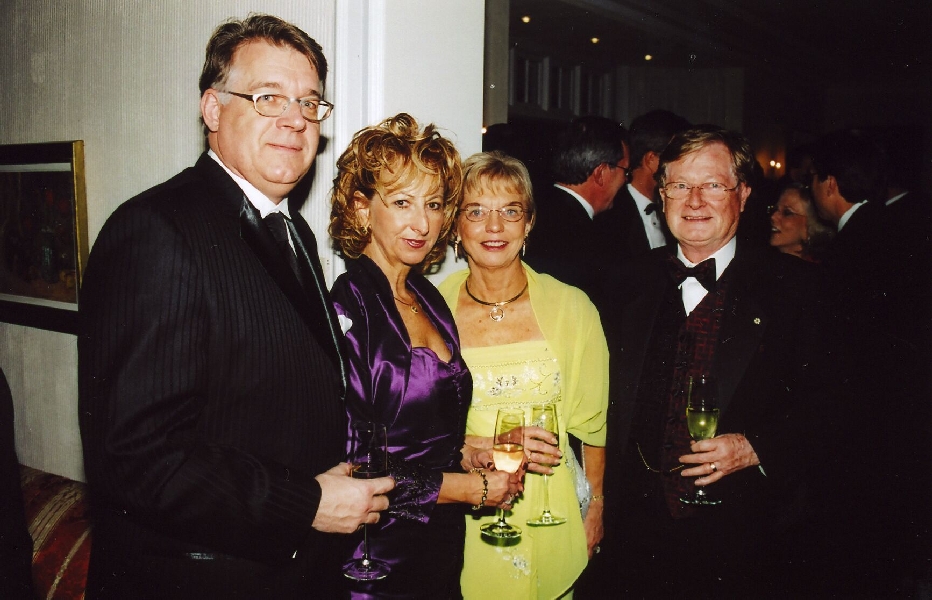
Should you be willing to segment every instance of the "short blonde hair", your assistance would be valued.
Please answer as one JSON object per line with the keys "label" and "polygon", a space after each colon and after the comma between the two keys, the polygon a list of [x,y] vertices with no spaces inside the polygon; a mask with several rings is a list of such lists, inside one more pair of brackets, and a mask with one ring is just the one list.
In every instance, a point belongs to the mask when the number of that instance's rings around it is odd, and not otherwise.
{"label": "short blonde hair", "polygon": [[384,196],[387,190],[406,186],[420,176],[435,178],[443,199],[444,222],[437,242],[420,266],[422,271],[441,261],[445,253],[459,201],[462,185],[462,167],[460,155],[451,141],[441,136],[432,123],[421,130],[416,120],[405,112],[373,125],[358,131],[337,162],[338,172],[333,183],[329,232],[335,243],[344,256],[354,259],[359,257],[371,240],[370,232],[359,223],[356,215],[355,200],[358,193],[371,201],[376,194]]}
{"label": "short blonde hair", "polygon": [[464,163],[463,197],[469,194],[479,194],[483,191],[496,191],[501,190],[521,196],[526,202],[526,210],[528,214],[528,227],[532,228],[536,218],[536,207],[533,197],[533,189],[531,180],[524,162],[498,151],[473,154]]}

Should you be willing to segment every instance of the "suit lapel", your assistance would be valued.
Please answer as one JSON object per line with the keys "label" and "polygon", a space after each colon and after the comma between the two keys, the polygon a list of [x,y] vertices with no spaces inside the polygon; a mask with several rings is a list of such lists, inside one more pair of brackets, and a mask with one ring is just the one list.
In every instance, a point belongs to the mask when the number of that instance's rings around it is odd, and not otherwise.
{"label": "suit lapel", "polygon": [[[324,344],[326,348],[341,370],[341,376],[345,388],[347,380],[342,353],[342,344],[344,337],[341,332],[335,310],[325,283],[325,279],[319,259],[315,235],[298,210],[291,210],[292,218],[290,224],[293,228],[292,233],[296,233],[295,248],[305,287],[305,291],[313,306],[313,314],[319,317],[326,314],[326,319],[318,318],[318,322],[326,326],[326,330],[332,343],[331,345]],[[325,328],[321,326],[320,329],[322,333]]]}
{"label": "suit lapel", "polygon": [[[269,274],[290,301],[333,362],[340,369],[344,385],[346,380],[339,345],[339,339],[335,334],[332,324],[335,319],[326,292],[322,297],[314,287],[311,261],[305,240],[300,233],[295,245],[298,252],[298,262],[303,271],[303,277],[308,283],[308,290],[304,288],[281,254],[273,237],[263,222],[257,209],[242,195],[240,218],[241,234],[245,243],[250,247]],[[301,222],[308,231],[310,230],[301,218]]]}
{"label": "suit lapel", "polygon": [[728,276],[728,296],[720,332],[719,343],[715,356],[715,373],[719,381],[719,399],[720,409],[724,413],[753,358],[757,355],[761,341],[769,323],[769,315],[756,299],[753,283],[756,279],[751,271],[751,263],[740,244],[735,257],[723,276]]}
{"label": "suit lapel", "polygon": [[637,396],[637,388],[643,368],[658,312],[668,295],[678,291],[663,269],[663,252],[657,252],[650,266],[650,271],[646,277],[637,277],[636,280],[643,282],[644,286],[634,299],[625,308],[626,313],[621,320],[621,330],[618,338],[621,344],[620,352],[631,357],[623,362],[624,368],[620,379],[629,382],[625,387],[630,393],[629,399],[632,403]]}

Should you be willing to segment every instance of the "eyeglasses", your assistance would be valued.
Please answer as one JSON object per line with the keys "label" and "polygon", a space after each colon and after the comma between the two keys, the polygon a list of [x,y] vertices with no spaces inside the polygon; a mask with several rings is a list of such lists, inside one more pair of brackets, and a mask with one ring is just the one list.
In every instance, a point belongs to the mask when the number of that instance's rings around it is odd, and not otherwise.
{"label": "eyeglasses", "polygon": [[328,118],[333,108],[333,104],[313,96],[302,98],[292,98],[279,94],[260,93],[254,94],[248,94],[229,91],[224,92],[253,102],[256,112],[262,116],[269,117],[278,117],[284,114],[293,102],[297,102],[302,116],[306,121],[318,123]]}
{"label": "eyeglasses", "polygon": [[706,182],[695,186],[691,186],[683,182],[671,182],[662,187],[665,196],[670,199],[678,200],[687,198],[690,194],[692,189],[698,189],[702,199],[709,201],[723,200],[728,193],[736,190],[740,183],[731,188],[727,188],[724,184],[716,182]]}
{"label": "eyeglasses", "polygon": [[622,169],[626,177],[627,177],[629,171],[628,168],[621,165],[608,163],[604,163],[611,169]]}
{"label": "eyeglasses", "polygon": [[803,217],[804,215],[795,212],[786,207],[781,208],[780,206],[772,205],[768,207],[768,214],[773,214],[779,212],[784,218],[799,217]]}
{"label": "eyeglasses", "polygon": [[492,212],[498,212],[502,219],[509,222],[516,222],[521,221],[525,214],[531,215],[532,211],[518,206],[508,206],[498,209],[490,209],[482,206],[474,205],[459,210],[458,212],[472,222],[481,222],[486,220]]}

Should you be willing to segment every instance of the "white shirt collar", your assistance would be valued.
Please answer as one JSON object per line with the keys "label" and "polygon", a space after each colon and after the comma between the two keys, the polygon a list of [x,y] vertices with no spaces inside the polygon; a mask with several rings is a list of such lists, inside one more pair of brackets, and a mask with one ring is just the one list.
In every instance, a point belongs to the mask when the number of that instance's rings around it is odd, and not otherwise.
{"label": "white shirt collar", "polygon": [[856,211],[859,208],[867,202],[866,200],[854,204],[843,214],[839,220],[837,227],[837,231],[841,231],[845,224],[849,221],[851,217]]}
{"label": "white shirt collar", "polygon": [[594,219],[594,210],[590,203],[584,199],[581,195],[574,191],[566,187],[559,184],[554,184],[554,187],[558,188],[565,191],[578,200],[579,202],[586,211],[590,219]]}
{"label": "white shirt collar", "polygon": [[221,166],[226,171],[242,190],[244,194],[247,198],[259,212],[261,217],[264,218],[274,212],[280,212],[290,219],[287,198],[276,204],[270,200],[261,192],[245,179],[235,174],[225,165],[214,151],[211,149],[206,153]]}
{"label": "white shirt collar", "polygon": [[[687,277],[680,286],[681,295],[686,315],[689,315],[708,293],[706,289],[693,277]],[[722,274],[735,256],[736,240],[734,237],[708,258],[715,258],[716,280],[720,278]],[[677,257],[688,267],[697,266],[684,256],[682,249],[678,244],[677,251]]]}
{"label": "white shirt collar", "polygon": [[626,188],[635,202],[640,217],[642,221],[647,239],[652,249],[666,245],[666,240],[660,224],[659,210],[655,210],[652,214],[646,214],[645,209],[652,204],[652,201],[629,183]]}
{"label": "white shirt collar", "polygon": [[908,191],[907,191],[894,196],[886,200],[885,204],[888,206],[896,202],[901,199],[909,193]]}
{"label": "white shirt collar", "polygon": [[[726,244],[708,258],[715,258],[716,276],[717,281],[724,271],[733,259],[735,255],[737,242],[735,237],[732,237]],[[694,267],[699,263],[693,263],[686,258],[683,252],[682,247],[677,245],[677,257],[688,267]]]}
{"label": "white shirt collar", "polygon": [[639,212],[643,213],[646,207],[651,204],[651,200],[644,195],[631,184],[629,182],[626,186],[633,199],[634,199],[639,211]]}

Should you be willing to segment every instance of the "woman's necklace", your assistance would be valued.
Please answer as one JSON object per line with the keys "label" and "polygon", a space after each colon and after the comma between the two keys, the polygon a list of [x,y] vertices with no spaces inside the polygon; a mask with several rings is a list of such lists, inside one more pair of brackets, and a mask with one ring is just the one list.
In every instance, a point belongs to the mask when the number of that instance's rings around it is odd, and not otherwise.
{"label": "woman's necklace", "polygon": [[468,296],[473,300],[479,304],[492,307],[489,313],[490,319],[497,322],[503,320],[505,313],[502,307],[519,299],[528,289],[528,283],[526,283],[519,293],[510,299],[498,302],[489,302],[481,300],[472,294],[468,286],[468,278],[465,282],[465,289]]}
{"label": "woman's necklace", "polygon": [[404,305],[408,306],[412,313],[418,314],[419,310],[416,301],[412,299],[412,302],[406,302],[402,300],[396,296],[393,296],[395,300]]}

